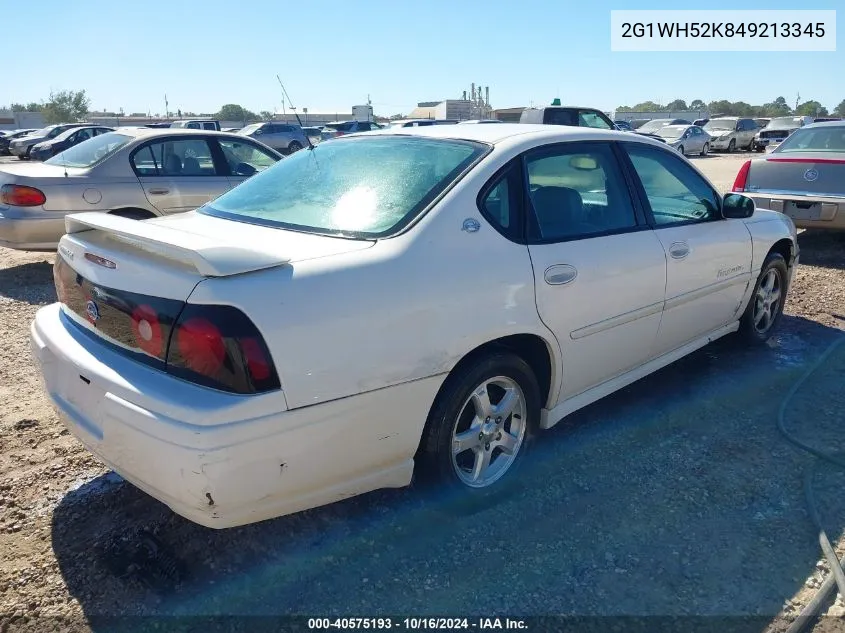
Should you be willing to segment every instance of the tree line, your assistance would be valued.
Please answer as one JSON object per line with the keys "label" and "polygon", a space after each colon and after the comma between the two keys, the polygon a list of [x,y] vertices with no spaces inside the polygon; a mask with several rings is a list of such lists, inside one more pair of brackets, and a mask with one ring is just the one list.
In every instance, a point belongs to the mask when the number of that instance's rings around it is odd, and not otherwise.
{"label": "tree line", "polygon": [[729,116],[758,117],[801,116],[836,116],[845,117],[845,100],[839,103],[832,112],[815,100],[809,100],[799,104],[795,108],[791,108],[784,97],[777,97],[774,101],[760,105],[753,105],[741,101],[733,102],[726,100],[718,100],[707,103],[698,99],[692,101],[688,104],[682,99],[677,99],[665,105],[661,105],[652,101],[648,101],[631,106],[618,106],[616,112],[662,112],[706,110],[713,114],[719,114]]}

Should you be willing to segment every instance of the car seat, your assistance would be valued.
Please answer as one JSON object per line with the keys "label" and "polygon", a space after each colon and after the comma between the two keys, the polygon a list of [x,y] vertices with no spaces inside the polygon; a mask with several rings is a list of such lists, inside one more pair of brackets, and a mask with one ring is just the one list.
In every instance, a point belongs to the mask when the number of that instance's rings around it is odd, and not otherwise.
{"label": "car seat", "polygon": [[578,191],[567,187],[545,186],[537,189],[531,196],[538,226],[528,226],[533,238],[552,239],[570,236],[578,233],[579,227],[583,220],[584,211],[582,198]]}
{"label": "car seat", "polygon": [[182,161],[177,155],[173,154],[169,154],[166,158],[164,164],[164,173],[169,175],[180,174],[182,170]]}
{"label": "car seat", "polygon": [[202,175],[202,170],[198,161],[195,157],[187,156],[184,159],[182,166],[182,175]]}

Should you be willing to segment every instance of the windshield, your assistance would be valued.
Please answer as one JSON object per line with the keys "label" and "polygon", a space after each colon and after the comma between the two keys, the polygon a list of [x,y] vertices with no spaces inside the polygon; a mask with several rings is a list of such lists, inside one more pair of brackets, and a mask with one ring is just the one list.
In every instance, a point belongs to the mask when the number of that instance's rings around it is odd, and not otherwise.
{"label": "windshield", "polygon": [[788,152],[828,152],[845,153],[845,125],[819,128],[802,128],[798,129],[784,140],[775,151],[779,153]]}
{"label": "windshield", "polygon": [[668,127],[668,126],[654,132],[656,135],[665,138],[677,138],[681,136],[685,132],[686,128],[682,128]]}
{"label": "windshield", "polygon": [[779,117],[771,120],[767,127],[773,129],[792,129],[797,127],[801,127],[801,119],[794,117]]}
{"label": "windshield", "polygon": [[488,146],[473,142],[402,136],[365,136],[338,140],[295,153],[199,209],[205,213],[235,220],[311,232],[366,238],[382,236],[395,231],[407,224],[424,209],[466,169],[484,154]]}
{"label": "windshield", "polygon": [[76,168],[88,168],[103,160],[117,151],[133,139],[133,137],[112,132],[100,135],[74,146],[45,161],[44,163]]}
{"label": "windshield", "polygon": [[239,134],[244,134],[246,135],[251,134],[257,130],[264,124],[259,123],[257,124],[251,124],[243,128],[238,131]]}
{"label": "windshield", "polygon": [[729,130],[731,131],[735,130],[737,124],[737,120],[727,119],[713,119],[708,122],[704,127],[705,129],[710,130]]}
{"label": "windshield", "polygon": [[326,124],[326,128],[338,131],[347,131],[351,130],[353,126],[353,122],[346,122],[344,123],[332,123]]}

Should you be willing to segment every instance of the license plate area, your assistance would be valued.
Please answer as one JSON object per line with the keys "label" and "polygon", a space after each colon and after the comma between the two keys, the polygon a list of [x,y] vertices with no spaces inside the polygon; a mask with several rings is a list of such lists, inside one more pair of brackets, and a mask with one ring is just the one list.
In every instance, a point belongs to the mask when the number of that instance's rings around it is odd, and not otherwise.
{"label": "license plate area", "polygon": [[820,220],[821,216],[822,206],[820,202],[785,201],[784,208],[785,214],[794,219],[801,220]]}

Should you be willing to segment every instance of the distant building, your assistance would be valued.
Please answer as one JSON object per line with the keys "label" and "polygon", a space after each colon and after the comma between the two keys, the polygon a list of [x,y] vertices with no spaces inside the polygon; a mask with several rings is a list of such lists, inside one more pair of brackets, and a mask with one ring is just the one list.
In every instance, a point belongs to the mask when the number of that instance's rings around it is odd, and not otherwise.
{"label": "distant building", "polygon": [[45,123],[43,115],[39,112],[14,112],[10,110],[0,109],[0,129],[4,130],[19,129],[35,129],[44,127]]}
{"label": "distant building", "polygon": [[419,102],[416,108],[409,113],[406,118],[411,119],[448,119],[461,120],[491,118],[493,110],[486,104],[480,100],[474,101],[467,99],[447,99],[440,101],[433,101]]}

